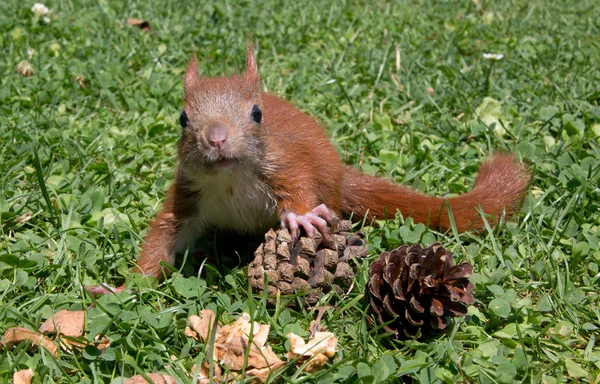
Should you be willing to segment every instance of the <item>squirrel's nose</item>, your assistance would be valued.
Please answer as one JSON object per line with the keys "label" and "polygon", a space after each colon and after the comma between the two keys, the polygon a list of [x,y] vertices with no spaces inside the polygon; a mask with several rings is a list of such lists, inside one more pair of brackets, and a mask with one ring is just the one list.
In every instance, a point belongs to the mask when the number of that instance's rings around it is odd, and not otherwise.
{"label": "squirrel's nose", "polygon": [[206,136],[209,143],[212,147],[219,148],[224,145],[228,138],[228,130],[226,126],[219,122],[214,122],[209,125],[207,129],[207,134]]}

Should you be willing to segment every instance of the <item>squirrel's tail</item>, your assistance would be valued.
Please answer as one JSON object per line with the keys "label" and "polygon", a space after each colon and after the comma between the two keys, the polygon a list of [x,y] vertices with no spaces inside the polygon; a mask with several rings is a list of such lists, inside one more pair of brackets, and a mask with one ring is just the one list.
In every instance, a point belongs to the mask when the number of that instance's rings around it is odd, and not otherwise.
{"label": "squirrel's tail", "polygon": [[378,177],[365,175],[350,167],[345,167],[343,186],[343,213],[346,218],[352,214],[355,220],[360,220],[367,216],[367,220],[389,218],[394,216],[398,209],[404,217],[411,216],[415,222],[425,223],[432,228],[443,230],[450,228],[450,220],[447,207],[450,207],[457,229],[461,232],[469,230],[479,231],[484,229],[483,222],[477,208],[481,207],[485,214],[492,217],[490,221],[492,225],[504,214],[509,217],[520,209],[529,180],[529,175],[525,167],[519,164],[512,155],[499,154],[482,164],[472,190],[465,194],[449,198],[443,198],[428,196]]}

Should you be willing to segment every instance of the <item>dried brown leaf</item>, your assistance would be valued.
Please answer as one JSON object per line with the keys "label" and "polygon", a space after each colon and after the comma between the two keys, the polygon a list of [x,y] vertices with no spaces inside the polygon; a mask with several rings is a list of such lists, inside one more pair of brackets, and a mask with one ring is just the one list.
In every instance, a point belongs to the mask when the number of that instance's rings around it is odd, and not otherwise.
{"label": "dried brown leaf", "polygon": [[97,335],[93,342],[89,342],[86,340],[81,341],[79,340],[75,340],[68,338],[60,338],[60,345],[63,350],[71,351],[74,349],[83,350],[86,346],[90,345],[95,347],[103,353],[110,346],[110,342],[105,336],[99,341]]}
{"label": "dried brown leaf", "polygon": [[272,350],[270,346],[266,346],[259,349],[254,348],[254,345],[250,351],[248,358],[248,367],[261,368],[269,368],[275,372],[285,364]]}
{"label": "dried brown leaf", "polygon": [[[245,366],[247,376],[254,376],[257,381],[264,382],[271,372],[278,371],[285,363],[266,344],[270,329],[269,325],[250,321],[250,316],[244,312],[234,323],[222,326],[217,329],[213,351],[213,359],[229,370],[233,376],[237,376]],[[186,335],[194,338],[194,333],[205,342],[210,339],[210,327],[215,317],[212,311],[205,310],[198,316],[189,317],[191,330],[186,330]],[[210,383],[209,368],[207,364],[200,367],[200,373],[198,383],[205,384]],[[219,367],[215,364],[213,380],[223,380]],[[250,343],[250,336],[252,332],[252,343]],[[248,350],[247,360],[244,358]]]}
{"label": "dried brown leaf", "polygon": [[98,340],[98,336],[96,336],[95,341],[95,345],[101,352],[105,352],[108,347],[110,347],[110,341],[105,337],[101,338],[103,339]]}
{"label": "dried brown leaf", "polygon": [[[233,371],[241,371],[244,366],[245,354],[248,344],[248,340],[242,337],[237,337],[228,342],[217,344],[215,348],[217,352],[216,355],[219,362]],[[259,349],[252,345],[248,353],[247,368],[262,368],[271,367],[275,370],[283,365],[283,361],[267,346]]]}
{"label": "dried brown leaf", "polygon": [[296,355],[292,359],[298,356],[313,356],[322,353],[329,357],[335,355],[337,348],[337,344],[338,340],[332,332],[316,332],[313,337],[310,338],[308,344],[300,337],[291,332],[287,336],[290,341],[290,353]]}
{"label": "dried brown leaf", "polygon": [[80,75],[76,75],[73,80],[82,88],[85,88],[86,86],[86,82],[84,77]]}
{"label": "dried brown leaf", "polygon": [[[153,384],[176,384],[175,379],[170,376],[158,373],[146,374]],[[132,377],[125,381],[125,384],[148,384],[148,381],[141,375],[137,375]]]}
{"label": "dried brown leaf", "polygon": [[30,368],[29,369],[23,370],[18,371],[13,374],[13,384],[30,384],[31,380],[34,375],[34,371]]}
{"label": "dried brown leaf", "polygon": [[272,367],[267,367],[263,368],[257,368],[251,369],[246,371],[246,375],[249,377],[253,377],[257,380],[262,383],[266,382],[271,372],[275,372],[275,371],[280,368],[275,369]]}
{"label": "dried brown leaf", "polygon": [[[189,320],[191,328],[198,336],[202,341],[206,342],[210,338],[211,332],[211,327],[214,322],[216,318],[216,314],[212,311],[208,309],[200,311],[200,316],[193,315],[189,317]],[[217,326],[217,333],[219,333],[221,327]]]}
{"label": "dried brown leaf", "polygon": [[151,28],[150,29],[150,24],[148,21],[140,19],[134,18],[129,18],[128,20],[127,18],[127,23],[131,26],[138,27],[143,30],[148,32]]}
{"label": "dried brown leaf", "polygon": [[337,350],[337,338],[332,332],[315,332],[314,337],[310,338],[307,344],[302,337],[290,332],[287,336],[290,342],[290,350],[287,355],[289,361],[296,359],[299,365],[309,360],[303,369],[306,372],[314,373],[323,367],[330,357],[334,356]]}
{"label": "dried brown leaf", "polygon": [[29,221],[34,216],[33,212],[29,211],[17,218],[17,222],[20,224],[23,224]]}
{"label": "dried brown leaf", "polygon": [[4,345],[9,348],[23,341],[27,341],[34,345],[43,347],[55,357],[58,357],[58,345],[48,338],[37,332],[25,328],[17,327],[11,327],[5,333],[3,339]]}
{"label": "dried brown leaf", "polygon": [[68,351],[72,351],[73,349],[82,350],[86,347],[87,343],[78,341],[76,340],[70,340],[66,338],[61,338],[60,341],[60,347],[64,350]]}
{"label": "dried brown leaf", "polygon": [[[234,371],[242,369],[243,365],[244,350],[240,343],[237,343],[235,339],[233,341],[226,343],[217,343],[214,348],[215,354],[215,360],[218,361],[226,367]],[[242,360],[240,363],[240,357]]]}
{"label": "dried brown leaf", "polygon": [[[248,353],[246,368],[249,369],[245,372],[250,376],[255,376],[264,383],[270,371],[275,372],[281,368],[285,363],[273,352],[270,346],[263,347],[259,349],[253,345]],[[225,367],[234,372],[239,372],[244,368],[245,352],[245,348],[248,342],[242,338],[234,338],[232,341],[216,345],[218,359]],[[253,369],[256,375],[250,374]]]}
{"label": "dried brown leaf", "polygon": [[[207,362],[204,362],[200,367],[198,376],[197,377],[197,384],[211,384],[210,375],[210,368]],[[212,382],[215,383],[221,382],[220,381],[222,374],[221,368],[215,362],[213,372]],[[192,367],[192,373],[196,371],[196,363]]]}
{"label": "dried brown leaf", "polygon": [[43,323],[39,330],[45,334],[51,334],[58,333],[64,336],[77,337],[82,336],[84,331],[85,313],[84,311],[74,311],[62,310],[57,312]]}
{"label": "dried brown leaf", "polygon": [[17,64],[17,70],[22,76],[29,77],[33,75],[34,74],[34,70],[32,65],[31,64],[28,60],[23,60]]}
{"label": "dried brown leaf", "polygon": [[260,324],[258,331],[257,332],[255,328],[255,332],[252,340],[255,345],[259,348],[260,348],[264,347],[268,339],[269,332],[270,330],[270,326],[266,324]]}
{"label": "dried brown leaf", "polygon": [[318,371],[326,364],[329,359],[329,357],[324,354],[319,354],[315,355],[311,358],[310,358],[306,365],[304,366],[303,370],[306,372],[310,373],[314,373]]}
{"label": "dried brown leaf", "polygon": [[185,336],[193,338],[197,341],[200,341],[199,335],[189,327],[186,327],[184,331]]}

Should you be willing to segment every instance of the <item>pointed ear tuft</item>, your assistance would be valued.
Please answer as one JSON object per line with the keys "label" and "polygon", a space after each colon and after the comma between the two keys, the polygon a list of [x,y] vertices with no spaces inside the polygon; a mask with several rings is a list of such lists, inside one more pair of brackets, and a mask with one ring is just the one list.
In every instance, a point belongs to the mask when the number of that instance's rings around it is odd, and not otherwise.
{"label": "pointed ear tuft", "polygon": [[198,69],[198,63],[196,57],[196,52],[194,52],[190,59],[184,78],[184,88],[187,89],[191,87],[199,78]]}
{"label": "pointed ear tuft", "polygon": [[259,87],[259,78],[257,65],[256,60],[253,53],[254,49],[254,44],[249,40],[247,44],[246,61],[246,65],[244,73],[244,77],[245,77],[253,84]]}

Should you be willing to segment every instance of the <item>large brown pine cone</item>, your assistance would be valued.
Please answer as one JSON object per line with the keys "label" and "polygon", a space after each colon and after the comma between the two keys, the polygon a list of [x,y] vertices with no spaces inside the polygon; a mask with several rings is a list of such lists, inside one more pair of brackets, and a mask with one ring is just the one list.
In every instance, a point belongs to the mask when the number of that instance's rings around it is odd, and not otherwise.
{"label": "large brown pine cone", "polygon": [[254,254],[256,258],[249,264],[248,275],[254,292],[263,293],[266,279],[268,292],[273,295],[279,290],[282,295],[290,295],[298,293],[303,294],[305,302],[311,305],[315,304],[324,293],[334,290],[341,294],[352,285],[354,277],[354,269],[356,264],[351,259],[362,259],[368,255],[362,231],[351,234],[351,221],[342,221],[333,233],[324,236],[316,230],[313,238],[305,237],[300,237],[296,244],[292,245],[292,239],[287,229],[271,230],[265,235],[265,242],[258,247]]}
{"label": "large brown pine cone", "polygon": [[414,338],[420,329],[422,334],[431,334],[447,329],[448,317],[465,316],[467,312],[467,306],[473,303],[472,290],[473,286],[468,280],[473,271],[472,265],[467,262],[453,266],[453,258],[451,253],[437,242],[426,249],[417,244],[410,246],[404,245],[390,252],[383,252],[377,260],[371,263],[369,270],[368,294],[370,306],[376,315],[378,321],[386,331],[394,333],[398,339]]}

